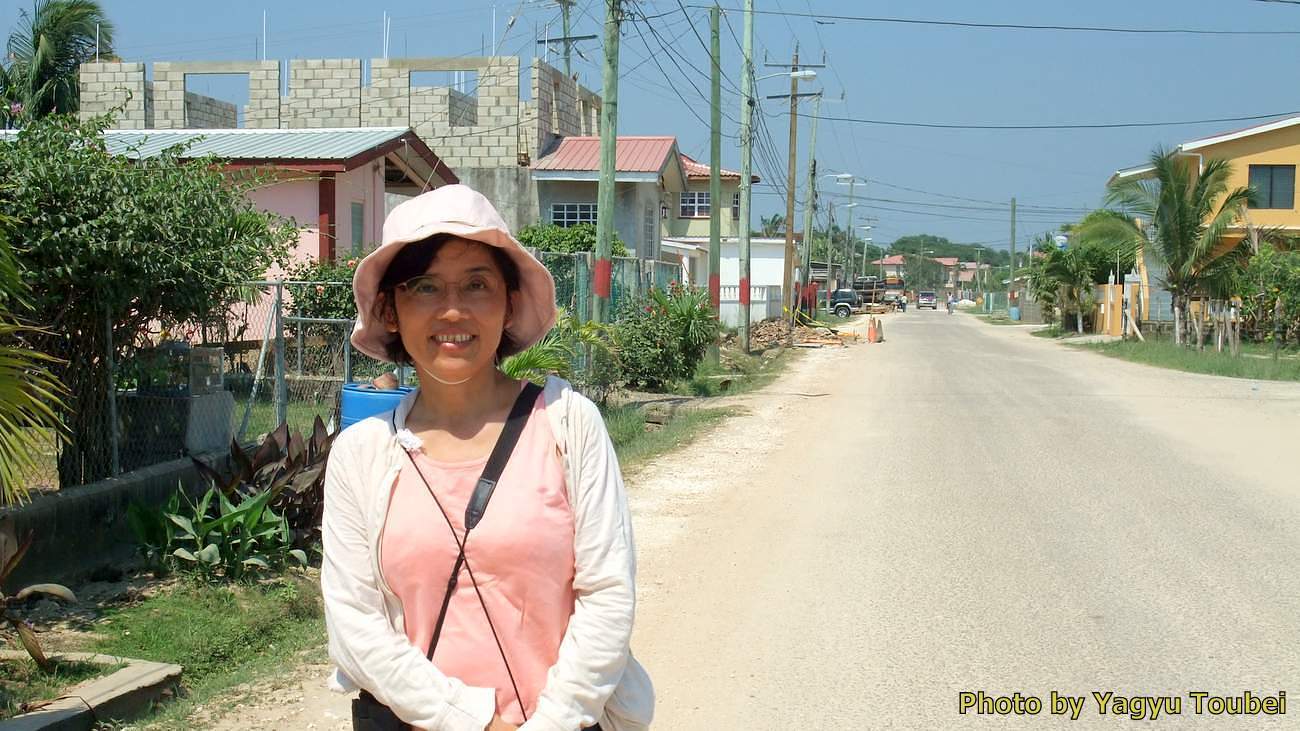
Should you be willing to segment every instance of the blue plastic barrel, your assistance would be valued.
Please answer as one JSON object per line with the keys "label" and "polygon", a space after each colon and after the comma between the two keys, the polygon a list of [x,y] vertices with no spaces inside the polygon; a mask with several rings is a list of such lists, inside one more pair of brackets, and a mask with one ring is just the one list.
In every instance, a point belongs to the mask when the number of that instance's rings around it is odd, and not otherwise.
{"label": "blue plastic barrel", "polygon": [[390,390],[377,388],[369,383],[351,383],[344,385],[342,391],[340,429],[344,429],[368,417],[388,411],[396,407],[403,397],[413,389],[408,386]]}
{"label": "blue plastic barrel", "polygon": [[1018,306],[1013,306],[1009,308],[1009,319],[1013,321],[1020,321],[1020,310]]}

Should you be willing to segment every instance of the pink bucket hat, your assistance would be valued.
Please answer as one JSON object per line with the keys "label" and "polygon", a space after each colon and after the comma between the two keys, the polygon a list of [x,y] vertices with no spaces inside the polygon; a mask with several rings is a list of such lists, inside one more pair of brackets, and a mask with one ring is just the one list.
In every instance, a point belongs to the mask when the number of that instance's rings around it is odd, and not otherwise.
{"label": "pink bucket hat", "polygon": [[353,285],[358,317],[350,341],[361,352],[380,361],[390,361],[385,346],[395,335],[387,331],[383,322],[373,314],[380,282],[393,258],[404,245],[441,234],[447,234],[502,249],[517,264],[520,274],[520,295],[507,332],[522,351],[540,341],[556,323],[557,315],[555,283],[551,273],[512,236],[501,216],[487,198],[467,186],[458,184],[444,186],[422,194],[395,207],[384,222],[382,244],[356,266]]}

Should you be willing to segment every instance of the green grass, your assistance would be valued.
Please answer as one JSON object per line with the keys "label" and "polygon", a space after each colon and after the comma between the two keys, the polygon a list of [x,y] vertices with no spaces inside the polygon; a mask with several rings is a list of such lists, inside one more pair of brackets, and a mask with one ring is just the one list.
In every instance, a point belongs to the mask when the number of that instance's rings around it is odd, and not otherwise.
{"label": "green grass", "polygon": [[91,663],[53,660],[53,669],[49,672],[42,671],[33,660],[27,658],[20,660],[6,660],[0,663],[0,719],[6,719],[21,714],[23,704],[54,700],[79,683],[114,672],[121,667]]}
{"label": "green grass", "polygon": [[[718,365],[706,361],[701,363],[692,379],[677,386],[674,391],[682,395],[708,397],[746,393],[766,386],[777,378],[794,355],[788,351],[774,358],[765,359],[759,356],[746,354],[738,350],[727,349],[721,352]],[[723,388],[724,381],[728,385]]]}
{"label": "green grass", "polygon": [[660,455],[686,445],[708,427],[725,418],[729,413],[721,409],[682,409],[661,428],[646,432],[644,416],[641,408],[633,406],[606,407],[604,414],[607,430],[613,442],[621,467],[626,469],[640,465]]}
{"label": "green grass", "polygon": [[1179,347],[1168,341],[1116,341],[1104,343],[1080,344],[1071,347],[1083,348],[1105,355],[1133,362],[1181,371],[1238,378],[1281,381],[1300,381],[1300,360],[1284,358],[1275,363],[1271,358],[1235,357],[1226,352],[1220,353],[1211,349],[1203,351]]}
{"label": "green grass", "polygon": [[103,621],[95,626],[96,636],[86,649],[121,656],[178,664],[184,668],[182,697],[162,707],[145,720],[152,728],[189,729],[186,719],[193,709],[232,687],[274,675],[305,660],[318,661],[325,657],[323,612],[318,583],[307,576],[287,575],[254,585],[207,585],[188,580],[175,588],[132,605],[106,610]]}

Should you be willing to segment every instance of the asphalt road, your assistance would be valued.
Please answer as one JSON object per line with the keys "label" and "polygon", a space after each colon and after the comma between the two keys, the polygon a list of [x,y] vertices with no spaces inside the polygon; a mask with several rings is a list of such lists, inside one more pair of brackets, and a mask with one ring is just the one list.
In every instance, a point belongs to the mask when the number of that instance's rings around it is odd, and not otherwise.
{"label": "asphalt road", "polygon": [[[1172,696],[1181,700],[1181,715],[1166,707],[1152,725],[1164,728],[1300,728],[1300,386],[1178,374],[1112,360],[1027,336],[1023,328],[989,326],[967,315],[912,311],[886,318],[886,343],[812,352],[783,380],[749,402],[753,415],[727,421],[714,435],[679,455],[670,477],[633,484],[641,549],[641,600],[634,649],[657,681],[659,729],[693,729],[1130,727],[1129,716],[1114,716],[1116,696]],[[1285,716],[1197,715],[1191,691],[1239,697],[1246,689],[1257,695],[1292,694]],[[960,692],[1040,698],[1038,715],[959,714]],[[1050,713],[1051,692],[1085,697],[1078,721]],[[1109,715],[1100,715],[1093,691],[1113,692]]]}

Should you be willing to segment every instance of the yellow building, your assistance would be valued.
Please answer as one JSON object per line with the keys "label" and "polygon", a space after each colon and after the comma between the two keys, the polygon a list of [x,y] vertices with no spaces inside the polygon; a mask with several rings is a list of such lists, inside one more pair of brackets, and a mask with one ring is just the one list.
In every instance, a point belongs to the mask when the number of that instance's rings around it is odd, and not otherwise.
{"label": "yellow building", "polygon": [[[1254,188],[1256,202],[1248,208],[1246,215],[1227,231],[1218,250],[1230,250],[1247,235],[1248,225],[1278,229],[1286,233],[1300,234],[1300,213],[1296,199],[1296,168],[1300,161],[1300,115],[1284,119],[1186,142],[1174,147],[1174,154],[1183,159],[1194,173],[1199,173],[1208,160],[1221,159],[1229,162],[1230,170],[1227,186],[1229,190],[1246,187]],[[1169,319],[1164,311],[1168,306],[1168,293],[1162,291],[1158,283],[1162,275],[1158,265],[1148,255],[1138,256],[1137,266],[1143,292],[1143,319]],[[1155,172],[1149,164],[1119,170],[1110,179],[1109,183],[1150,178]]]}
{"label": "yellow building", "polygon": [[[1230,190],[1248,186],[1254,188],[1258,200],[1248,211],[1248,222],[1258,227],[1271,227],[1300,233],[1300,212],[1297,208],[1295,193],[1296,167],[1300,160],[1300,115],[1281,120],[1183,143],[1173,150],[1199,173],[1207,160],[1222,159],[1229,162],[1231,170],[1227,185]],[[1149,164],[1119,171],[1111,178],[1111,182],[1148,177],[1154,172]],[[1241,220],[1225,237],[1225,246],[1238,242],[1246,235],[1246,220]]]}

